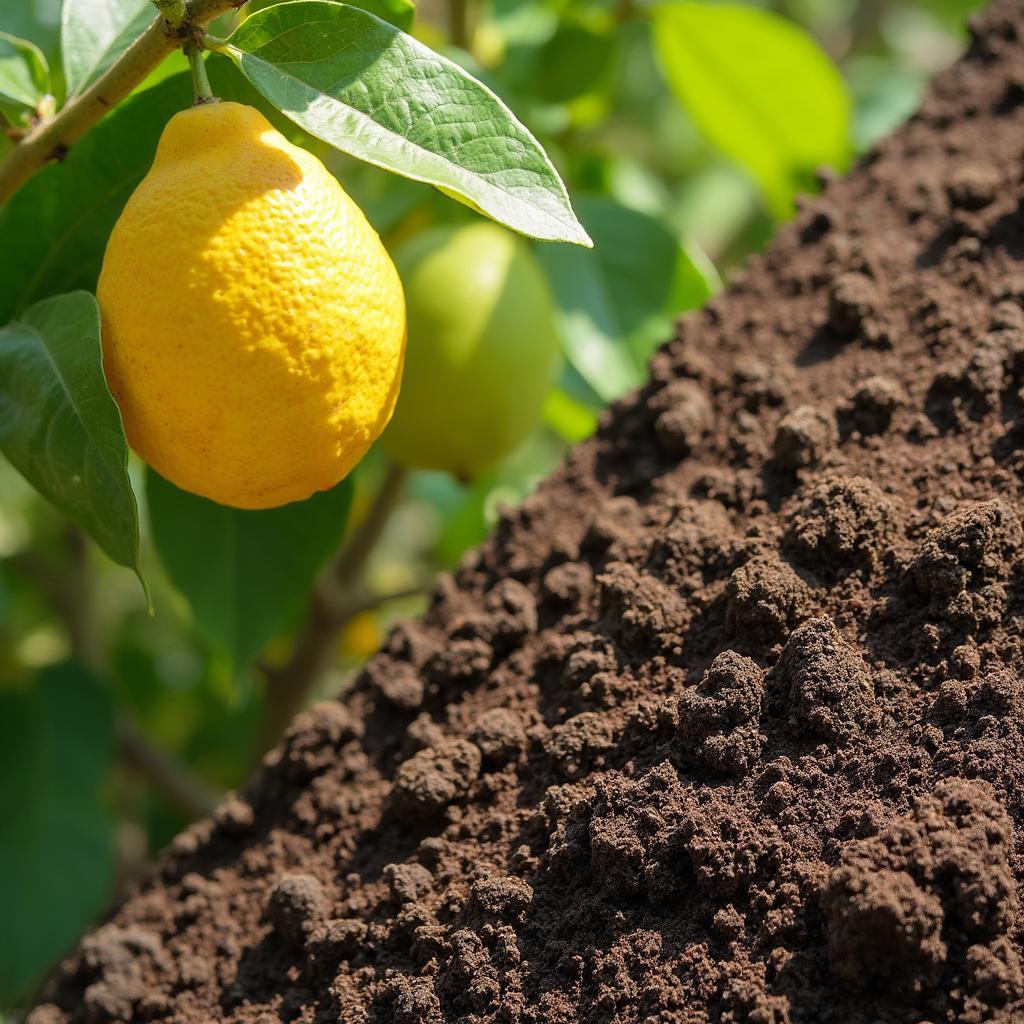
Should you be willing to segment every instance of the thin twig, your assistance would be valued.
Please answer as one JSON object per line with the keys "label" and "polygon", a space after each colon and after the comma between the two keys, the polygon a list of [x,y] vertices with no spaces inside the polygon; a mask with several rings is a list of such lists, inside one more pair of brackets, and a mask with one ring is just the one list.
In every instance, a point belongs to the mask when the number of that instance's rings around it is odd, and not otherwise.
{"label": "thin twig", "polygon": [[369,511],[355,529],[340,553],[327,577],[343,593],[358,582],[368,559],[372,553],[404,488],[408,471],[393,463],[389,466]]}
{"label": "thin twig", "polygon": [[144,734],[136,722],[123,715],[117,723],[117,744],[120,757],[128,765],[139,771],[154,787],[164,797],[190,820],[206,816],[215,808],[220,798],[220,794],[187,769],[176,759],[153,744]]}
{"label": "thin twig", "polygon": [[429,591],[431,581],[425,579],[423,582],[393,591],[378,594],[374,593],[356,594],[348,605],[344,613],[345,624],[361,615],[377,610],[389,604],[415,597],[424,597]]}
{"label": "thin twig", "polygon": [[337,638],[348,622],[363,611],[372,609],[365,595],[354,598],[367,562],[375,547],[400,496],[407,473],[396,465],[391,465],[368,513],[353,531],[349,540],[321,578],[312,596],[305,620],[297,636],[291,658],[281,666],[267,668],[264,672],[267,686],[261,753],[275,744],[295,714],[301,709],[317,679],[328,666]]}

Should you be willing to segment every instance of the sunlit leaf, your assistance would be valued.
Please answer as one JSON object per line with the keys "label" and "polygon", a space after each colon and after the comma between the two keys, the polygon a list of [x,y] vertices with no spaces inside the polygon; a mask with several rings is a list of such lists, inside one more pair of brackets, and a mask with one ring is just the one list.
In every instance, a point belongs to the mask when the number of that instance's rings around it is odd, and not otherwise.
{"label": "sunlit leaf", "polygon": [[[415,19],[415,4],[410,0],[343,0],[350,6],[357,7],[368,12],[406,32],[410,31]],[[281,0],[250,0],[241,11],[243,17],[250,17],[257,12],[277,4]]]}
{"label": "sunlit leaf", "polygon": [[415,15],[415,5],[409,0],[346,0],[348,5],[357,7],[367,11],[381,19],[388,22],[404,32],[408,32],[412,27]]}
{"label": "sunlit leaf", "polygon": [[364,10],[324,0],[299,0],[258,11],[237,28],[225,48],[251,82],[289,117],[314,136],[365,161],[437,187],[505,225],[533,237],[589,245],[589,239],[573,213],[562,182],[537,141],[496,96],[457,65]]}
{"label": "sunlit leaf", "polygon": [[50,88],[48,65],[44,56],[35,44],[0,31],[0,103],[34,108]]}
{"label": "sunlit leaf", "polygon": [[538,256],[551,284],[558,308],[559,329],[565,354],[572,364],[603,401],[610,401],[642,383],[642,374],[624,340],[618,320],[596,260],[576,259],[574,250],[553,249],[538,251]]}
{"label": "sunlit leaf", "polygon": [[156,17],[157,13],[150,0],[64,0],[62,10],[61,45],[67,93],[69,97],[81,91],[111,66]]}
{"label": "sunlit leaf", "polygon": [[682,0],[653,8],[654,38],[661,65],[673,91],[708,140],[754,175],[775,217],[791,214],[794,194],[811,186],[815,169],[824,164],[843,170],[849,158],[850,99],[838,70],[811,37],[796,25],[768,11],[735,3],[712,4]]}
{"label": "sunlit leaf", "polygon": [[269,510],[236,510],[183,491],[150,470],[147,475],[147,491],[153,540],[169,578],[190,603],[198,629],[240,668],[252,659],[308,597],[317,574],[341,540],[346,526],[352,491],[349,480],[304,501]]}
{"label": "sunlit leaf", "polygon": [[61,511],[90,534],[112,559],[140,574],[138,513],[127,471],[128,450],[119,411],[108,390],[102,368],[99,310],[93,295],[80,291],[42,300],[0,331],[0,448],[26,479]]}
{"label": "sunlit leaf", "polygon": [[0,904],[3,908],[3,926],[0,930],[0,1005],[7,1005],[23,994],[71,945],[102,909],[111,894],[113,875],[113,823],[101,801],[101,788],[110,769],[114,749],[112,711],[107,692],[89,673],[73,663],[48,669],[25,691],[0,691]]}
{"label": "sunlit leaf", "polygon": [[698,263],[668,228],[652,217],[602,197],[583,197],[578,204],[583,221],[596,243],[592,251],[544,246],[537,253],[548,275],[558,305],[560,330],[566,354],[577,371],[603,400],[610,401],[642,383],[645,361],[654,345],[668,338],[673,316],[700,305],[719,284],[713,267],[704,257]]}
{"label": "sunlit leaf", "polygon": [[575,444],[590,436],[596,428],[598,416],[595,410],[560,388],[553,388],[546,397],[543,416],[545,423],[560,437],[569,444]]}

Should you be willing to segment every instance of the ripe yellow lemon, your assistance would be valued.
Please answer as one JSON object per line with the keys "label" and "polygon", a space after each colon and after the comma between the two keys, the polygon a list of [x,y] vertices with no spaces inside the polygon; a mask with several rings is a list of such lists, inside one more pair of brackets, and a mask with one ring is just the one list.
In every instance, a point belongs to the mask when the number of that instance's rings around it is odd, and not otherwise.
{"label": "ripe yellow lemon", "polygon": [[198,106],[175,115],[165,127],[152,167],[129,200],[109,239],[97,292],[102,316],[104,363],[110,388],[121,410],[129,443],[159,473],[181,488],[233,507],[252,509],[280,506],[334,486],[353,468],[388,423],[399,391],[405,344],[405,313],[401,281],[384,247],[358,207],[315,156],[289,143],[256,109],[229,101]]}
{"label": "ripe yellow lemon", "polygon": [[461,479],[470,479],[509,453],[536,427],[561,359],[553,306],[547,283],[528,246],[515,235],[485,221],[468,227],[432,229],[412,239],[394,254],[405,285],[409,334],[405,381],[394,417],[380,444],[399,463],[409,468],[447,470]]}

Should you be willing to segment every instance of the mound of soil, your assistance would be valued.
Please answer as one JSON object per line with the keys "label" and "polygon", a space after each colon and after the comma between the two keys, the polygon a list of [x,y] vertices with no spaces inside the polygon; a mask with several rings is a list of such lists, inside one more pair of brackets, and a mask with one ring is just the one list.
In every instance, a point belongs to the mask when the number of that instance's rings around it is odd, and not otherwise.
{"label": "mound of soil", "polygon": [[920,113],[841,182],[832,182],[718,300],[687,320],[653,362],[650,384],[609,412],[599,432],[445,580],[424,620],[399,625],[344,698],[301,715],[248,791],[179,838],[143,884],[58,970],[29,1024],[155,1021],[575,1024],[582,1022],[865,1024],[1007,1021],[1024,1019],[1020,882],[1024,873],[1024,542],[1019,505],[1024,469],[1024,12],[1015,0],[1002,0],[976,28],[968,57],[937,81]]}

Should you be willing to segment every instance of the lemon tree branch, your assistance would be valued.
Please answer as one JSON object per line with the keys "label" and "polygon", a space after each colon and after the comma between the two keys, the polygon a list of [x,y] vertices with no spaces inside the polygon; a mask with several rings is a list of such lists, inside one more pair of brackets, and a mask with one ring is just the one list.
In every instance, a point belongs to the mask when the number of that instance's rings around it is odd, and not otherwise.
{"label": "lemon tree branch", "polygon": [[203,30],[214,18],[241,5],[231,0],[195,0],[187,6],[184,20],[177,28],[162,15],[158,16],[145,31],[106,72],[81,93],[73,98],[57,113],[36,123],[10,151],[0,164],[0,206],[4,203],[27,181],[50,162],[63,159],[72,145],[107,112],[127,96],[174,50]]}
{"label": "lemon tree branch", "polygon": [[189,770],[169,753],[152,743],[133,718],[122,714],[117,723],[116,735],[119,755],[124,764],[138,772],[173,806],[191,821],[211,813],[221,799],[222,795]]}

